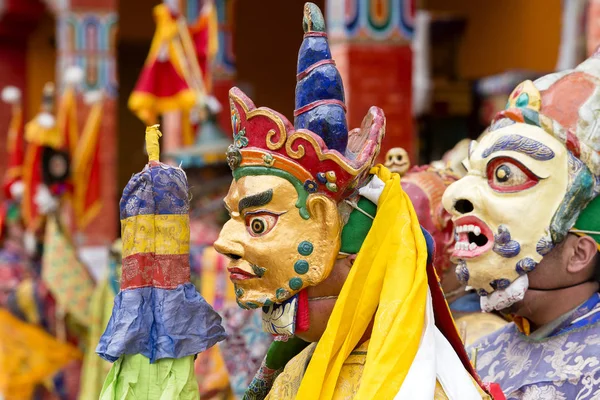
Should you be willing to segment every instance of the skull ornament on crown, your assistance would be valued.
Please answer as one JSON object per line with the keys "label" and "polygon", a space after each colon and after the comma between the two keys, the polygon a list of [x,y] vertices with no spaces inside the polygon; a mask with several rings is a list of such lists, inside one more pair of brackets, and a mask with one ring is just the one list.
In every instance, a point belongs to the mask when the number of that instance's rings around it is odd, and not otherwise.
{"label": "skull ornament on crown", "polygon": [[386,154],[385,161],[385,165],[391,172],[398,173],[401,177],[409,170],[410,166],[410,160],[408,154],[406,150],[398,147],[390,149]]}
{"label": "skull ornament on crown", "polygon": [[229,148],[227,157],[234,179],[224,200],[230,216],[214,245],[216,250],[230,258],[229,271],[239,306],[246,308],[264,307],[263,328],[273,334],[293,334],[296,328],[295,318],[302,313],[302,302],[306,304],[305,289],[318,284],[327,278],[344,247],[341,234],[348,215],[338,209],[344,209],[344,200],[353,197],[364,183],[379,151],[385,128],[385,119],[381,109],[372,106],[360,127],[349,132],[346,123],[343,84],[330,52],[322,14],[314,4],[306,3],[304,10],[304,38],[298,56],[295,118],[293,126],[282,114],[268,108],[258,107],[237,87],[230,90],[230,105],[234,142]]}
{"label": "skull ornament on crown", "polygon": [[[517,86],[510,96],[506,109],[497,114],[486,135],[478,142],[471,142],[466,162],[467,175],[449,187],[443,197],[444,207],[452,214],[457,240],[453,254],[458,263],[456,271],[459,279],[479,291],[483,311],[503,309],[522,299],[529,285],[527,274],[535,268],[544,256],[572,230],[599,231],[588,225],[598,217],[589,218],[593,209],[597,211],[600,169],[600,128],[596,111],[600,108],[600,59],[597,53],[573,70],[551,74],[534,81],[526,81]],[[597,242],[600,236],[592,235]]]}

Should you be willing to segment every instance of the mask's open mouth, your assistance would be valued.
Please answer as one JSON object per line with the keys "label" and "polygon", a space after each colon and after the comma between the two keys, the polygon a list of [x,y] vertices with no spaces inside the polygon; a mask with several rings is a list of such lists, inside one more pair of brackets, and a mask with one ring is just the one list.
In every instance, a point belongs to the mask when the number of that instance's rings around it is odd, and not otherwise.
{"label": "mask's open mouth", "polygon": [[493,231],[481,220],[474,216],[465,216],[454,221],[456,240],[455,247],[451,257],[458,259],[467,259],[476,257],[488,251],[492,248],[494,241]]}

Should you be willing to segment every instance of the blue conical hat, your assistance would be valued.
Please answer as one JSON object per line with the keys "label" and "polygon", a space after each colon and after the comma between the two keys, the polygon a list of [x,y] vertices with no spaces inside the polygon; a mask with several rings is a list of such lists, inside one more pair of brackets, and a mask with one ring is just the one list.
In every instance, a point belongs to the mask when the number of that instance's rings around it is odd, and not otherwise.
{"label": "blue conical hat", "polygon": [[297,70],[296,100],[294,113],[295,119],[294,124],[296,129],[308,129],[320,136],[326,144],[328,149],[335,149],[344,155],[348,139],[348,131],[346,119],[346,110],[344,102],[344,92],[342,79],[331,57],[323,16],[320,9],[314,3],[305,3],[303,24],[305,32],[303,42],[299,50]]}

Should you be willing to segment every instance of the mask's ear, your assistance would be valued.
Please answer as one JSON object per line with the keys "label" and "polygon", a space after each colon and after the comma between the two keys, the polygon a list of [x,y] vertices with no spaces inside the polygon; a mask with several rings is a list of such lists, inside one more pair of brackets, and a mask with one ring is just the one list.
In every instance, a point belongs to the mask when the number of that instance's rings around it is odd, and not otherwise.
{"label": "mask's ear", "polygon": [[598,254],[598,246],[595,240],[589,236],[578,236],[568,235],[569,243],[572,247],[572,252],[567,263],[567,270],[569,273],[576,274],[582,272],[591,265],[594,265],[596,255]]}
{"label": "mask's ear", "polygon": [[322,194],[312,194],[308,196],[306,204],[309,214],[314,236],[313,243],[315,251],[305,259],[312,265],[319,266],[315,271],[319,271],[316,275],[307,274],[307,283],[312,280],[312,285],[322,281],[328,277],[332,269],[340,249],[342,223],[335,201]]}
{"label": "mask's ear", "polygon": [[335,201],[322,194],[311,194],[307,199],[307,207],[311,219],[327,221],[337,221],[338,225],[337,229],[340,230],[339,223],[340,219],[338,215],[337,205]]}

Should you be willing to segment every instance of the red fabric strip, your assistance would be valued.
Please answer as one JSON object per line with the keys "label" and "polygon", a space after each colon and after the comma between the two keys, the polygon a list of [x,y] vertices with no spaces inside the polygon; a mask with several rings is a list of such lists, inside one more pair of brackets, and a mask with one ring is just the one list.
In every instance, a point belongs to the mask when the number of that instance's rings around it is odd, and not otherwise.
{"label": "red fabric strip", "polygon": [[187,84],[177,71],[174,66],[170,61],[161,61],[156,60],[144,66],[137,82],[134,92],[148,93],[158,98],[172,97],[185,90],[189,89]]}
{"label": "red fabric strip", "polygon": [[309,37],[327,37],[327,33],[325,32],[318,32],[314,31],[312,32],[308,32],[304,34],[304,38]]}
{"label": "red fabric strip", "polygon": [[492,395],[493,400],[506,400],[506,398],[499,384],[493,383],[489,384],[484,384],[487,388],[488,389],[488,393]]}
{"label": "red fabric strip", "polygon": [[465,368],[484,391],[488,389],[482,382],[470,361],[461,338],[458,332],[448,305],[446,301],[433,265],[430,262],[427,267],[428,284],[431,292],[433,308],[434,312],[435,324],[441,332],[451,344]]}
{"label": "red fabric strip", "polygon": [[310,325],[309,309],[308,304],[308,297],[306,289],[302,289],[298,294],[298,307],[296,317],[296,323],[295,332],[304,332],[308,330]]}
{"label": "red fabric strip", "polygon": [[137,253],[123,259],[122,266],[121,290],[152,286],[153,287],[167,289],[174,289],[179,285],[190,281],[190,275],[189,254],[175,255],[157,255],[153,253]]}
{"label": "red fabric strip", "polygon": [[328,99],[324,100],[320,100],[312,102],[302,107],[295,110],[294,113],[294,117],[295,117],[309,111],[314,108],[318,107],[319,106],[328,104],[337,105],[341,106],[344,110],[345,113],[346,111],[346,107],[344,103],[338,100],[331,99]]}
{"label": "red fabric strip", "polygon": [[303,71],[297,74],[297,81],[301,80],[305,77],[312,71],[318,67],[324,65],[332,64],[334,65],[336,64],[334,60],[333,59],[329,59],[327,60],[322,60],[317,62],[313,64]]}

